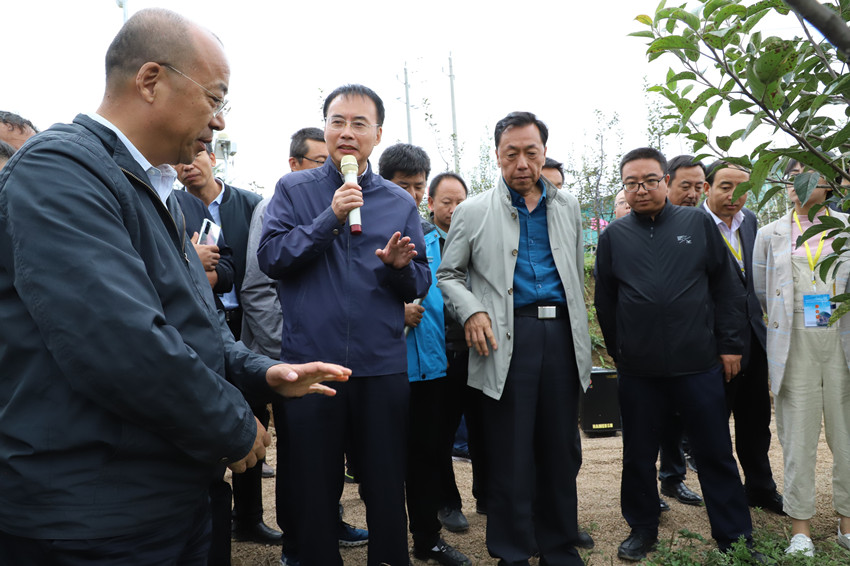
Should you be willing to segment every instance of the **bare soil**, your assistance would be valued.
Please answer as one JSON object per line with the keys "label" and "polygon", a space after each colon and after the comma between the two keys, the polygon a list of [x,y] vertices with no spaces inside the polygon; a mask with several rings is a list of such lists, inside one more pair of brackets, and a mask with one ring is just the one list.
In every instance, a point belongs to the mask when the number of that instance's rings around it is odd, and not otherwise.
{"label": "bare soil", "polygon": [[[621,515],[619,503],[622,451],[621,435],[591,438],[582,434],[583,466],[578,478],[578,516],[580,526],[591,533],[596,543],[595,550],[581,552],[588,565],[630,565],[616,557],[617,546],[629,535],[629,529]],[[470,462],[455,461],[455,473],[470,528],[467,532],[458,534],[443,532],[445,540],[466,554],[475,565],[494,565],[498,562],[489,556],[485,543],[486,516],[475,513],[475,502],[471,494],[472,473]],[[831,473],[832,459],[822,433],[818,453],[817,482],[817,514],[813,521],[813,537],[816,545],[825,540],[834,540],[837,521],[832,506]],[[680,529],[688,529],[710,540],[710,528],[704,508],[683,505],[667,498],[672,509],[661,517],[659,539],[669,542]],[[280,547],[233,542],[233,566],[277,566],[280,555]],[[365,508],[358,496],[356,485],[346,484],[342,501],[345,508],[345,521],[365,529]],[[787,533],[790,525],[788,519],[760,510],[752,510],[754,527]],[[265,508],[265,522],[271,526],[276,525],[274,503],[274,479],[264,479],[263,484]],[[770,455],[775,478],[782,492],[782,453],[772,424],[773,436]],[[366,565],[367,547],[340,550],[346,566]],[[701,492],[697,475],[689,470],[685,484],[695,491]],[[267,461],[275,462],[274,441]],[[415,566],[425,564],[410,557]]]}

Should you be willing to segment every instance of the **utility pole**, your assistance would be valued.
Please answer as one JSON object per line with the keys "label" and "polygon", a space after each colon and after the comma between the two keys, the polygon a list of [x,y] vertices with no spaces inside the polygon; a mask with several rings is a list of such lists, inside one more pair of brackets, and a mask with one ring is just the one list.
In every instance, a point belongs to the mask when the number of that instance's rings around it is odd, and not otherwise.
{"label": "utility pole", "polygon": [[404,78],[406,111],[407,123],[408,139],[408,143],[412,145],[412,134],[411,123],[410,108],[409,91],[408,72],[406,63],[405,61],[404,72]]}
{"label": "utility pole", "polygon": [[455,173],[460,173],[457,130],[456,117],[453,68],[451,52],[449,53],[449,72],[451,96],[452,126],[452,136],[454,159],[454,165]]}

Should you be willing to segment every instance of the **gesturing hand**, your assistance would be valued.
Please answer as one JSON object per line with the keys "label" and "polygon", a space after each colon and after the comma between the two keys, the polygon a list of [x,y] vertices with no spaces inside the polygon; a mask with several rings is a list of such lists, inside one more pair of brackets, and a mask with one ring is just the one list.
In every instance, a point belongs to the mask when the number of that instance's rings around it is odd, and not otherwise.
{"label": "gesturing hand", "polygon": [[266,374],[266,380],[270,387],[283,397],[300,397],[307,394],[318,393],[331,396],[336,394],[335,390],[319,383],[323,381],[346,381],[351,373],[350,369],[334,364],[322,362],[312,362],[304,364],[278,364],[270,367]]}
{"label": "gesturing hand", "polygon": [[400,269],[408,265],[412,259],[419,254],[415,249],[415,245],[411,242],[409,237],[402,237],[400,232],[394,232],[384,249],[377,249],[375,253],[385,264],[396,269]]}

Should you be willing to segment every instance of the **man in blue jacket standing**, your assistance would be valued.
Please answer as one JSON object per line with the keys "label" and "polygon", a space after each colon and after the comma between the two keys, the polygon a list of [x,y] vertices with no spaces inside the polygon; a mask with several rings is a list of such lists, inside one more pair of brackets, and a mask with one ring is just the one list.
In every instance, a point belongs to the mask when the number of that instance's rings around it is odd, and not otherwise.
{"label": "man in blue jacket standing", "polygon": [[[408,377],[410,384],[410,421],[406,489],[410,531],[414,540],[413,554],[420,560],[432,559],[446,566],[462,566],[471,564],[467,557],[440,538],[441,523],[438,514],[443,497],[444,478],[453,464],[451,455],[455,423],[450,409],[453,387],[447,376],[447,357],[445,352],[444,305],[442,295],[436,285],[436,271],[440,263],[440,236],[434,225],[424,219],[420,219],[424,235],[427,256],[432,275],[431,287],[425,297],[405,306]],[[382,154],[379,163],[380,175],[406,189],[418,204],[424,194],[430,167],[430,159],[421,147],[400,143],[387,148]],[[459,530],[469,529],[465,519]]]}
{"label": "man in blue jacket standing", "polygon": [[[318,351],[349,366],[355,378],[337,389],[338,395],[327,404],[303,400],[288,404],[285,421],[287,460],[292,476],[284,531],[295,532],[299,560],[305,566],[333,566],[342,564],[337,545],[338,503],[343,484],[343,456],[346,433],[351,435],[352,452],[357,461],[370,532],[368,565],[408,563],[404,486],[409,389],[404,334],[404,303],[425,295],[431,281],[417,209],[408,193],[374,173],[367,159],[381,138],[384,109],[380,96],[363,85],[347,85],[335,90],[326,98],[323,109],[329,158],[321,168],[293,172],[281,178],[268,205],[258,252],[259,268],[276,280],[284,319],[280,360],[288,363],[310,358]],[[353,155],[357,164],[357,182],[346,182],[340,170],[342,156]],[[350,210],[361,208],[362,233],[353,233],[347,220]]]}
{"label": "man in blue jacket standing", "polygon": [[26,144],[0,173],[0,358],[0,474],[4,488],[0,496],[0,564],[160,564],[201,565],[207,562],[210,528],[208,484],[225,463],[240,473],[263,457],[270,438],[252,414],[242,394],[257,399],[330,390],[315,381],[329,375],[343,380],[347,372],[339,366],[317,363],[300,367],[277,363],[234,342],[214,306],[210,284],[183,226],[184,220],[171,189],[176,174],[169,163],[189,163],[217,129],[221,130],[230,69],[218,38],[167,9],[142,10],[128,20],[106,52],[106,93],[97,113],[77,116],[73,124],[54,126]]}

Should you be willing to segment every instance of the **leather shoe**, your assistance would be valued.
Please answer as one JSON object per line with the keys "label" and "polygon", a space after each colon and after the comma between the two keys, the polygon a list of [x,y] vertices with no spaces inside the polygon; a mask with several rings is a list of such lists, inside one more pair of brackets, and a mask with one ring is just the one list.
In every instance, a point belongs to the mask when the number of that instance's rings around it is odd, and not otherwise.
{"label": "leather shoe", "polygon": [[758,507],[784,517],[786,514],[783,509],[783,496],[776,491],[772,492],[774,493],[764,496],[756,496],[748,494],[747,497],[748,505],[751,507]]}
{"label": "leather shoe", "polygon": [[669,485],[661,484],[661,494],[671,497],[673,497],[682,504],[697,506],[701,505],[703,501],[701,496],[692,491],[683,482],[679,482]]}
{"label": "leather shoe", "polygon": [[439,539],[435,546],[429,549],[421,549],[414,546],[413,553],[415,558],[419,560],[428,561],[433,560],[444,566],[471,566],[471,562],[468,557],[456,549],[449,545],[444,540]]}
{"label": "leather shoe", "polygon": [[664,499],[660,498],[659,497],[660,505],[660,512],[667,512],[671,510],[670,506],[669,505]]}
{"label": "leather shoe", "polygon": [[657,537],[644,533],[640,533],[632,532],[628,538],[619,546],[617,555],[619,559],[638,562],[646,558],[647,553],[655,550],[657,543]]}
{"label": "leather shoe", "polygon": [[468,521],[460,509],[453,509],[446,507],[439,510],[437,516],[442,525],[450,532],[463,532],[469,529],[469,525]]}
{"label": "leather shoe", "polygon": [[574,546],[577,548],[586,549],[593,549],[595,545],[594,540],[588,532],[580,530],[574,542]]}
{"label": "leather shoe", "polygon": [[253,542],[271,545],[282,545],[282,533],[268,526],[262,521],[250,526],[238,525],[235,521],[232,526],[232,538],[237,541],[244,542]]}

